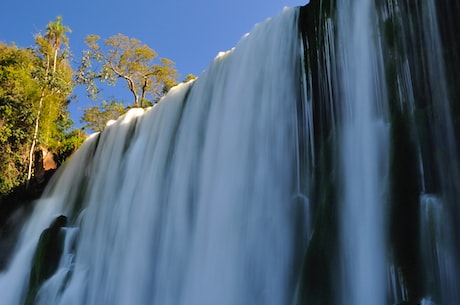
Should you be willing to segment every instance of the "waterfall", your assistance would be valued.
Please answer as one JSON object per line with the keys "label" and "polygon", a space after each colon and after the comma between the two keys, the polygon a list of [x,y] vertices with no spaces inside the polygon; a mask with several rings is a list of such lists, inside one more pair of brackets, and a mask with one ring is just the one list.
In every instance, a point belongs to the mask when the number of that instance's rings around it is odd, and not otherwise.
{"label": "waterfall", "polygon": [[[301,40],[298,28],[298,9],[290,8],[279,16],[259,24],[231,50],[220,54],[197,80],[174,88],[159,104],[145,111],[134,109],[109,126],[100,134],[94,134],[60,171],[58,177],[39,203],[27,226],[8,270],[0,275],[1,304],[23,304],[29,300],[28,294],[31,262],[40,233],[59,215],[66,215],[70,224],[63,232],[66,245],[55,273],[44,281],[34,297],[37,304],[201,304],[287,304],[293,301],[297,268],[304,248],[294,237],[299,234],[306,240],[303,215],[307,215],[308,194],[302,194],[299,185],[300,174],[296,170],[299,158],[297,109],[304,93],[301,84]],[[292,220],[294,216],[299,218],[298,224]],[[67,240],[75,244],[67,247]]]}
{"label": "waterfall", "polygon": [[382,57],[380,53],[375,10],[371,1],[341,1],[338,5],[338,45],[337,50],[340,61],[339,74],[342,86],[340,99],[343,125],[339,131],[340,166],[342,170],[343,194],[340,211],[342,248],[344,260],[344,290],[343,305],[352,304],[358,305],[375,304],[385,305],[385,260],[386,246],[384,233],[385,211],[383,203],[386,190],[387,158],[389,152],[387,118],[385,100],[385,78],[382,72]]}
{"label": "waterfall", "polygon": [[173,87],[157,105],[148,109],[134,109],[107,125],[103,132],[91,135],[79,150],[56,173],[22,229],[6,268],[0,271],[1,305],[157,305],[254,305],[334,305],[403,304],[447,305],[459,303],[460,241],[458,222],[460,218],[460,161],[458,156],[460,109],[455,102],[460,95],[455,67],[460,68],[459,44],[451,41],[460,10],[448,0],[403,1],[399,0],[313,0],[305,7],[285,8],[280,15],[261,22],[232,49],[219,54],[196,80]]}

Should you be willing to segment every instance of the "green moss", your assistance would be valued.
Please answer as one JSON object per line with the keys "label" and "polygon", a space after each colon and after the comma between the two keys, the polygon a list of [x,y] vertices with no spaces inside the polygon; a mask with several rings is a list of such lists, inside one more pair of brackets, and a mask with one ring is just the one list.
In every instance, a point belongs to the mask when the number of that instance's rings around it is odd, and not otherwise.
{"label": "green moss", "polygon": [[64,236],[60,229],[67,224],[67,217],[60,215],[62,216],[57,217],[50,227],[44,230],[41,235],[32,262],[32,266],[30,274],[28,293],[24,305],[31,305],[35,304],[35,299],[42,284],[54,274],[57,269],[63,251],[64,241]]}

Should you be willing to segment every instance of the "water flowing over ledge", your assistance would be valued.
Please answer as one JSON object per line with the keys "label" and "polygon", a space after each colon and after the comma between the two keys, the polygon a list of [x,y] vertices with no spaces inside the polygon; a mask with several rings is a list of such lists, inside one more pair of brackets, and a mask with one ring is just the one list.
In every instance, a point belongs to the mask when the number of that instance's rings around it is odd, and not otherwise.
{"label": "water flowing over ledge", "polygon": [[[234,49],[218,57],[197,80],[174,88],[158,105],[146,111],[135,109],[109,126],[100,134],[93,135],[59,173],[55,183],[39,203],[22,236],[18,250],[7,272],[1,274],[2,304],[142,304],[285,304],[293,301],[293,289],[296,276],[293,261],[300,261],[301,253],[293,251],[296,226],[291,220],[303,207],[293,199],[297,177],[293,174],[297,156],[297,108],[301,94],[300,35],[298,31],[297,9],[287,9],[282,15],[257,25],[251,33],[243,38]],[[56,270],[51,277],[31,268],[35,249],[41,232],[59,215],[66,215],[70,223],[62,233],[65,245]]]}
{"label": "water flowing over ledge", "polygon": [[[447,0],[406,2],[403,0],[312,1],[302,8],[287,8],[278,16],[260,23],[231,50],[219,54],[197,80],[174,87],[159,104],[147,110],[133,109],[99,134],[92,135],[78,152],[58,172],[23,229],[7,269],[0,273],[1,305],[63,304],[78,305],[167,304],[220,305],[252,304],[282,305],[455,304],[460,302],[457,286],[460,267],[460,210],[459,109],[454,102],[459,95],[451,65],[460,67],[457,43],[450,46],[451,32],[460,8]],[[446,21],[440,21],[439,14],[446,14]]]}

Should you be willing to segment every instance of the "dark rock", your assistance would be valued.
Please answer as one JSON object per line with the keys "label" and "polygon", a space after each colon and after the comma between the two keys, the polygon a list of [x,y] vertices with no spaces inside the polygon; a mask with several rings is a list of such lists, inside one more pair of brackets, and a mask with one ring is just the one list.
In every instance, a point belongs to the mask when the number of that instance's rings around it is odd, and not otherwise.
{"label": "dark rock", "polygon": [[30,274],[29,287],[26,300],[24,305],[30,305],[34,304],[37,293],[41,285],[55,273],[58,267],[60,259],[62,255],[64,243],[64,234],[62,234],[61,228],[67,226],[67,217],[62,215],[54,220],[50,227],[44,230],[41,235],[39,240],[33,260]]}

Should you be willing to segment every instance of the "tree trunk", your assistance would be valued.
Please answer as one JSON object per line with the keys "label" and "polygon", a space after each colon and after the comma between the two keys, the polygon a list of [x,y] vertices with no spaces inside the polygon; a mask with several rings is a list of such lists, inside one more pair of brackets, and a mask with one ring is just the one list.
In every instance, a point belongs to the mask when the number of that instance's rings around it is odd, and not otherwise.
{"label": "tree trunk", "polygon": [[142,87],[140,103],[140,107],[144,107],[144,102],[147,88],[148,82],[147,76],[144,76],[144,82]]}
{"label": "tree trunk", "polygon": [[29,154],[29,159],[28,172],[26,184],[26,190],[28,190],[32,174],[32,172],[33,156],[37,140],[38,134],[40,115],[41,117],[41,111],[45,94],[45,87],[43,87],[40,98],[39,102],[39,106],[36,119],[35,122],[35,126],[31,148]]}
{"label": "tree trunk", "polygon": [[134,97],[134,103],[135,107],[139,107],[140,105],[139,97],[136,91],[136,89],[134,83],[130,78],[127,77],[125,78],[128,82],[128,87],[132,93]]}
{"label": "tree trunk", "polygon": [[[40,97],[39,103],[39,107],[37,112],[37,116],[35,121],[35,125],[32,143],[31,148],[29,154],[29,159],[28,172],[26,184],[26,190],[28,190],[30,182],[32,176],[32,172],[33,156],[38,136],[39,123],[45,95],[46,87],[48,86],[50,78],[49,79],[50,61],[50,57],[46,55],[46,61],[45,80]],[[59,47],[60,46],[54,47],[53,62],[53,77],[56,70],[57,62],[57,58]]]}
{"label": "tree trunk", "polygon": [[57,61],[57,57],[59,48],[57,46],[54,51],[53,69],[53,75],[56,71]]}

